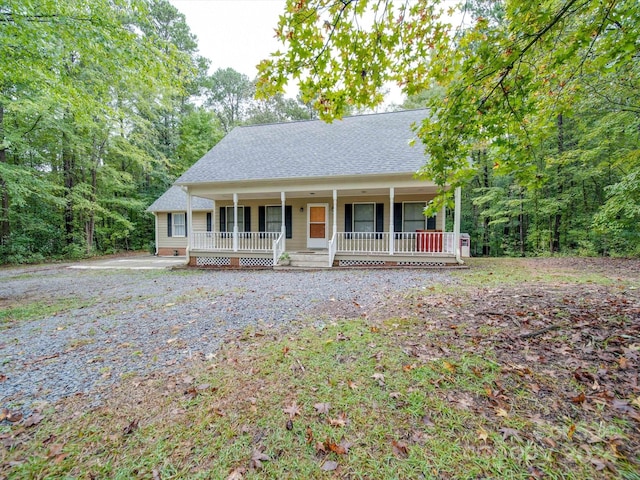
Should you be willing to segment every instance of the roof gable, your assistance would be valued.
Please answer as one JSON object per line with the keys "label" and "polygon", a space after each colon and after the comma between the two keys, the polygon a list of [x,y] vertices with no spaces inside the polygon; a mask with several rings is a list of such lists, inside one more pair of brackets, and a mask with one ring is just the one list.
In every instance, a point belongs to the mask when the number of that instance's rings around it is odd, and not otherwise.
{"label": "roof gable", "polygon": [[363,175],[414,173],[425,163],[424,151],[419,145],[412,147],[409,143],[415,136],[411,129],[412,123],[419,123],[427,114],[427,110],[411,110],[406,111],[348,117],[330,124],[316,120],[264,125],[236,127],[177,180],[175,184],[189,184],[221,182]]}
{"label": "roof gable", "polygon": [[[164,212],[185,211],[187,204],[187,194],[179,186],[172,186],[150,206],[147,209],[148,212]],[[213,209],[213,201],[208,199],[192,196],[192,210],[204,210],[209,211]]]}

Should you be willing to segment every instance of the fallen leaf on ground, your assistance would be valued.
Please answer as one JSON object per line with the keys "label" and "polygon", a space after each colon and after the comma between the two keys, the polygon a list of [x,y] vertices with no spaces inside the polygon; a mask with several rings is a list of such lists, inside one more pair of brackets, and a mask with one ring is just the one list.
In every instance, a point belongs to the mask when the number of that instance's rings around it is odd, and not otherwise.
{"label": "fallen leaf on ground", "polygon": [[500,433],[501,432],[504,439],[507,440],[512,437],[513,437],[518,440],[521,440],[518,430],[510,428],[504,427],[499,429]]}
{"label": "fallen leaf on ground", "polygon": [[290,431],[293,429],[293,421],[290,419],[288,419],[285,426],[286,426],[286,429]]}
{"label": "fallen leaf on ground", "polygon": [[262,467],[262,462],[271,460],[271,458],[258,449],[254,449],[252,455],[250,462],[250,467],[259,471]]}
{"label": "fallen leaf on ground", "polygon": [[378,382],[379,386],[383,387],[385,384],[384,380],[385,378],[383,374],[381,373],[374,373],[371,378],[372,378]]}
{"label": "fallen leaf on ground", "polygon": [[321,470],[326,471],[333,471],[337,469],[338,467],[338,463],[334,461],[328,461],[324,462],[321,467]]}
{"label": "fallen leaf on ground", "polygon": [[407,446],[404,442],[393,440],[392,443],[392,448],[394,455],[395,455],[399,458],[407,458],[409,454]]}
{"label": "fallen leaf on ground", "polygon": [[340,414],[339,414],[337,418],[333,419],[329,417],[328,422],[331,426],[335,426],[342,427],[347,426],[348,420],[345,413],[344,412]]}
{"label": "fallen leaf on ground", "polygon": [[301,412],[300,407],[296,404],[298,403],[294,401],[291,405],[288,406],[283,409],[283,412],[289,415],[290,419],[293,419],[295,416],[300,414]]}
{"label": "fallen leaf on ground", "polygon": [[579,404],[585,402],[586,398],[585,394],[582,391],[579,395],[570,398],[573,403]]}
{"label": "fallen leaf on ground", "polygon": [[495,409],[495,412],[497,416],[506,418],[510,415],[509,414],[505,409],[499,407]]}
{"label": "fallen leaf on ground", "polygon": [[139,420],[137,419],[133,419],[128,426],[124,427],[123,432],[124,435],[129,435],[131,434],[138,429]]}
{"label": "fallen leaf on ground", "polygon": [[307,425],[305,434],[306,442],[306,443],[310,445],[313,441],[314,436],[313,433],[313,432],[309,426],[308,427]]}
{"label": "fallen leaf on ground", "polygon": [[480,427],[478,430],[478,439],[486,442],[488,439],[488,433],[484,428]]}
{"label": "fallen leaf on ground", "polygon": [[328,414],[329,411],[331,407],[330,403],[318,403],[314,404],[314,406],[318,414]]}
{"label": "fallen leaf on ground", "polygon": [[26,428],[39,424],[44,418],[44,416],[36,412],[31,415],[25,420],[24,425]]}
{"label": "fallen leaf on ground", "polygon": [[353,381],[349,380],[347,383],[349,388],[353,390],[357,389],[358,387],[358,385]]}
{"label": "fallen leaf on ground", "polygon": [[456,373],[457,368],[456,365],[453,364],[447,361],[443,361],[443,365],[447,371],[448,370],[451,373]]}
{"label": "fallen leaf on ground", "polygon": [[244,467],[240,467],[233,470],[226,479],[227,480],[242,480],[244,477],[245,472],[246,474],[246,470]]}
{"label": "fallen leaf on ground", "polygon": [[339,455],[343,455],[347,453],[347,451],[342,445],[336,444],[330,441],[326,441],[325,443],[326,447],[327,448],[331,451]]}

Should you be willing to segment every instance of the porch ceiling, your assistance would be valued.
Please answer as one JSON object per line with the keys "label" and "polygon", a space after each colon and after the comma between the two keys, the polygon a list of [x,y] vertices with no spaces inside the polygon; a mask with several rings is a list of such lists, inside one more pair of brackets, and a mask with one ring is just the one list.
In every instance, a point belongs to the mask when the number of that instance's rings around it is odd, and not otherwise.
{"label": "porch ceiling", "polygon": [[[343,189],[337,188],[337,192],[338,198],[345,197],[365,197],[370,196],[372,197],[389,196],[390,192],[390,188],[369,188],[364,187],[360,188],[347,188]],[[311,189],[304,191],[289,191],[283,188],[287,199],[300,198],[310,199],[317,198],[332,198],[333,194],[333,189]],[[395,196],[410,195],[434,195],[437,191],[437,187],[429,184],[409,187],[395,187]],[[238,194],[240,199],[251,200],[275,200],[280,201],[280,191],[267,191],[263,192],[246,192]],[[233,193],[210,193],[199,190],[193,194],[201,197],[219,201],[229,201],[233,199]]]}

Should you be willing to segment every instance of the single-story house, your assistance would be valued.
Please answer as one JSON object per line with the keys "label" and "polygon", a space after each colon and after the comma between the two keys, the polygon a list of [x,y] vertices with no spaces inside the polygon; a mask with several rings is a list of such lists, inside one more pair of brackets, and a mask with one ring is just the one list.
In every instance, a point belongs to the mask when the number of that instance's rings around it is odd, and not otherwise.
{"label": "single-story house", "polygon": [[156,246],[158,255],[186,254],[190,265],[220,267],[272,267],[286,259],[294,266],[361,266],[394,265],[420,266],[462,263],[460,244],[460,190],[456,189],[453,230],[447,233],[444,209],[432,217],[426,218],[422,211],[438,190],[436,184],[414,178],[414,173],[425,163],[424,153],[420,145],[412,146],[412,124],[420,122],[427,113],[424,109],[347,117],[329,124],[318,120],[236,127],[177,180],[174,185],[148,209],[156,216]]}

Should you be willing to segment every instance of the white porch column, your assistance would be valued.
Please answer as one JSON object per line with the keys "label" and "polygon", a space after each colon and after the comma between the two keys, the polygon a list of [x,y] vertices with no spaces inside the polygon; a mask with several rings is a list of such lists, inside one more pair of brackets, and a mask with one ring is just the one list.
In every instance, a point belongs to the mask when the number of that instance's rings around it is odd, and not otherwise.
{"label": "white porch column", "polygon": [[461,259],[460,240],[460,227],[461,205],[461,187],[456,187],[454,195],[455,204],[454,207],[454,248],[456,259],[459,264],[463,263]]}
{"label": "white porch column", "polygon": [[212,212],[211,216],[212,218],[211,231],[213,234],[216,230],[216,202],[214,199],[213,201]]}
{"label": "white porch column", "polygon": [[233,251],[236,252],[238,251],[238,196],[235,192],[233,195],[234,211],[234,217],[233,238]]}
{"label": "white porch column", "polygon": [[389,228],[389,254],[394,256],[394,248],[395,238],[394,231],[395,233],[394,214],[394,203],[395,191],[394,187],[390,187],[390,192],[389,196],[390,200],[390,205]]}
{"label": "white porch column", "polygon": [[158,251],[159,231],[159,227],[158,216],[157,212],[153,212],[155,225],[155,255],[158,256],[159,250]]}
{"label": "white porch column", "polygon": [[281,194],[281,232],[283,240],[283,247],[286,251],[286,226],[285,221],[286,217],[285,214],[286,200],[286,196],[284,191],[282,191]]}
{"label": "white porch column", "polygon": [[338,211],[337,198],[337,190],[333,189],[333,212],[332,233],[332,238],[337,232],[337,215]]}
{"label": "white porch column", "polygon": [[191,194],[187,188],[187,214],[186,223],[185,227],[186,231],[185,233],[187,237],[186,256],[188,260],[189,258],[191,249],[193,245],[192,238],[193,238],[192,233],[193,229],[192,214],[192,198]]}

